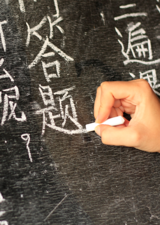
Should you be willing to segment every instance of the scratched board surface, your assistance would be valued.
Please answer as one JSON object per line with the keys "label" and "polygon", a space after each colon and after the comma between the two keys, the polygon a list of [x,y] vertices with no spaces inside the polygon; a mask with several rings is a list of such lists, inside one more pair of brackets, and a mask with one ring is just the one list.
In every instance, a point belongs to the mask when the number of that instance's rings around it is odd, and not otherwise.
{"label": "scratched board surface", "polygon": [[110,146],[103,145],[100,139],[94,132],[86,133],[85,125],[94,121],[93,111],[96,89],[103,81],[130,80],[141,78],[147,80],[156,94],[160,97],[160,0],[132,1],[128,0],[83,0],[79,1],[73,0],[0,0],[0,80],[0,155],[1,159],[0,168],[0,225],[26,225],[30,224],[67,225],[90,225],[94,224],[121,225],[160,225],[160,157],[158,153],[151,154],[139,151],[133,148]]}

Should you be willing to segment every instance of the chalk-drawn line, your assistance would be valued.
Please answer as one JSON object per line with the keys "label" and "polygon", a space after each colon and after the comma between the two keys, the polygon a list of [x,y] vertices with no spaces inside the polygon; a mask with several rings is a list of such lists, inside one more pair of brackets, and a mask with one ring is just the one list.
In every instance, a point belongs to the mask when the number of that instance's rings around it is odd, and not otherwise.
{"label": "chalk-drawn line", "polygon": [[29,147],[30,139],[30,134],[26,133],[24,134],[22,134],[21,137],[25,142],[26,140],[26,147],[28,151],[28,155],[31,162],[33,162],[32,155],[31,157],[31,152]]}
{"label": "chalk-drawn line", "polygon": [[61,17],[57,18],[54,22],[51,22],[51,19],[48,15],[47,17],[49,22],[50,30],[50,34],[49,38],[52,39],[54,35],[53,28],[55,25],[57,27],[62,34],[64,34],[64,30],[58,25],[57,24],[62,21],[63,21],[63,18]]}
{"label": "chalk-drawn line", "polygon": [[36,65],[41,59],[41,58],[45,52],[48,46],[55,52],[61,56],[61,57],[65,59],[65,61],[69,62],[70,61],[74,61],[74,59],[66,54],[61,50],[49,41],[48,37],[47,37],[40,51],[37,55],[33,61],[28,67],[30,69]]}
{"label": "chalk-drawn line", "polygon": [[0,203],[4,202],[5,200],[0,192]]}
{"label": "chalk-drawn line", "polygon": [[9,101],[9,103],[11,111],[10,116],[9,114],[8,120],[9,120],[13,117],[16,121],[21,122],[23,122],[27,120],[25,113],[22,111],[21,113],[21,117],[20,118],[16,117],[15,110],[17,106],[17,103],[15,103],[11,101]]}
{"label": "chalk-drawn line", "polygon": [[55,106],[55,104],[52,90],[50,86],[49,85],[45,86],[43,86],[39,84],[39,90],[43,100],[44,105],[47,105],[45,106],[50,105]]}
{"label": "chalk-drawn line", "polygon": [[6,52],[6,44],[4,34],[2,27],[3,24],[7,24],[7,21],[5,20],[1,22],[0,23],[0,30],[1,40],[4,52]]}
{"label": "chalk-drawn line", "polygon": [[3,65],[4,61],[4,59],[2,57],[0,60],[0,67]]}
{"label": "chalk-drawn line", "polygon": [[37,32],[41,27],[42,29],[42,26],[46,23],[47,19],[46,15],[40,22],[39,24],[32,28],[31,29],[28,23],[26,23],[27,27],[28,35],[27,36],[26,45],[28,48],[30,41],[31,35],[33,35],[38,36],[36,37],[40,39],[38,40],[42,40],[41,34],[40,36]]}
{"label": "chalk-drawn line", "polygon": [[118,28],[115,27],[115,30],[117,34],[121,37],[123,37],[121,33]]}
{"label": "chalk-drawn line", "polygon": [[134,7],[136,6],[135,2],[134,4],[129,4],[120,6],[121,9],[124,9]]}
{"label": "chalk-drawn line", "polygon": [[115,17],[114,20],[116,21],[130,17],[140,17],[138,16],[143,17],[141,16],[147,17],[148,14],[144,12],[140,13],[134,13],[126,14],[119,16]]}
{"label": "chalk-drawn line", "polygon": [[3,126],[5,122],[8,115],[8,105],[9,103],[7,94],[5,94],[4,99],[4,105],[3,110],[3,114],[1,122],[1,126]]}
{"label": "chalk-drawn line", "polygon": [[8,225],[8,222],[6,221],[0,221],[0,225]]}
{"label": "chalk-drawn line", "polygon": [[5,0],[5,3],[8,5],[9,4],[9,0]]}
{"label": "chalk-drawn line", "polygon": [[135,78],[136,77],[133,73],[129,73],[132,78]]}
{"label": "chalk-drawn line", "polygon": [[124,65],[126,65],[130,63],[139,63],[145,65],[151,65],[160,63],[160,59],[155,60],[151,61],[145,61],[133,59],[133,60],[128,59],[130,60],[125,60],[124,63]]}
{"label": "chalk-drawn line", "polygon": [[59,127],[49,124],[47,124],[45,125],[57,131],[62,132],[66,134],[73,135],[74,134],[78,134],[87,133],[87,130],[85,129],[69,130]]}
{"label": "chalk-drawn line", "polygon": [[143,39],[149,37],[146,35],[138,35],[140,36],[136,36],[136,37],[131,39],[131,43],[135,41]]}
{"label": "chalk-drawn line", "polygon": [[48,112],[52,110],[58,111],[57,110],[55,107],[51,106],[43,109],[41,109],[36,111],[35,113],[36,115],[40,115],[46,112]]}
{"label": "chalk-drawn line", "polygon": [[48,46],[49,46],[57,53],[63,58],[65,59],[65,61],[69,62],[70,61],[74,61],[74,59],[66,54],[60,49],[53,44],[54,43],[48,42]]}
{"label": "chalk-drawn line", "polygon": [[[139,22],[135,24],[131,24],[131,25],[128,30],[130,31],[128,32],[131,32],[135,30],[137,29],[135,28],[138,28],[141,24],[141,22]],[[133,33],[132,32],[132,34],[133,34]]]}
{"label": "chalk-drawn line", "polygon": [[10,82],[14,82],[14,80],[10,74],[4,69],[2,70],[6,73],[1,75],[0,74],[0,79],[8,78],[12,81]]}
{"label": "chalk-drawn line", "polygon": [[159,13],[160,13],[160,8],[157,4],[156,7]]}
{"label": "chalk-drawn line", "polygon": [[65,200],[68,196],[69,195],[65,194],[64,198],[59,202],[49,214],[44,220],[45,222],[55,211]]}
{"label": "chalk-drawn line", "polygon": [[[135,35],[142,34],[140,35],[146,34],[145,30],[141,28],[139,30],[132,32],[132,36],[137,36]],[[132,40],[133,40],[133,39],[132,38]]]}
{"label": "chalk-drawn line", "polygon": [[20,11],[23,13],[25,13],[25,8],[24,1],[22,0],[17,0],[19,1]]}
{"label": "chalk-drawn line", "polygon": [[101,18],[102,17],[103,24],[105,25],[105,16],[103,11],[101,12],[100,13]]}
{"label": "chalk-drawn line", "polygon": [[0,217],[4,215],[6,212],[7,211],[0,211]]}
{"label": "chalk-drawn line", "polygon": [[[60,77],[60,64],[58,60],[57,60],[53,62],[51,62],[46,64],[45,62],[41,61],[44,74],[45,78],[46,78],[47,82],[51,82],[51,78],[56,78]],[[56,73],[48,74],[47,69],[52,67],[53,69],[53,66],[56,67]]]}
{"label": "chalk-drawn line", "polygon": [[71,91],[75,89],[75,86],[72,86],[72,87],[64,89],[65,90],[58,91],[53,94],[55,95],[60,95],[64,94],[69,91]]}
{"label": "chalk-drawn line", "polygon": [[56,17],[59,17],[60,13],[59,12],[58,1],[56,0],[54,0],[55,10],[56,8],[56,14],[52,16]]}

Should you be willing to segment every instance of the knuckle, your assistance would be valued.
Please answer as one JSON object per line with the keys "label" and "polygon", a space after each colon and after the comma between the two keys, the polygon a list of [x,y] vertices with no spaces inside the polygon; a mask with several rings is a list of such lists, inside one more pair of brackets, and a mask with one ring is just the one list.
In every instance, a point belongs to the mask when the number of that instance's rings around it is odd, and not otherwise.
{"label": "knuckle", "polygon": [[101,88],[104,89],[106,89],[108,86],[108,82],[102,82],[101,84]]}
{"label": "knuckle", "polygon": [[149,91],[153,91],[152,90],[149,83],[145,80],[143,79],[141,79],[140,82],[140,88],[146,93],[151,92]]}

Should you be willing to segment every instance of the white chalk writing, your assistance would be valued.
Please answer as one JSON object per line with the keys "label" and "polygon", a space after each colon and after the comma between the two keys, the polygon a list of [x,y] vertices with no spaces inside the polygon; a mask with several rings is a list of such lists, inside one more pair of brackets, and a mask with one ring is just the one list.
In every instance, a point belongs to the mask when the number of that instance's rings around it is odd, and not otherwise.
{"label": "white chalk writing", "polygon": [[103,10],[100,14],[100,15],[102,18],[103,23],[105,26],[105,16]]}
{"label": "white chalk writing", "polygon": [[[3,203],[5,200],[0,192],[0,203]],[[0,225],[8,225],[8,222],[6,221],[0,221]],[[0,211],[0,217],[3,216],[6,212],[7,211]]]}
{"label": "white chalk writing", "polygon": [[6,221],[0,221],[0,225],[8,225],[8,222]]}
{"label": "white chalk writing", "polygon": [[[158,4],[156,4],[156,7],[159,13],[160,13],[160,8]],[[156,1],[159,3],[159,0]]]}
{"label": "white chalk writing", "polygon": [[5,202],[5,200],[0,192],[0,202],[1,204],[4,200]]}
{"label": "white chalk writing", "polygon": [[[124,50],[124,46],[121,40],[117,40],[120,44],[122,49],[122,53],[127,60],[123,61],[125,65],[129,63],[130,63],[131,59],[133,63],[134,58],[144,58],[148,57],[149,61],[153,59],[152,51],[151,42],[148,38],[144,29],[143,28],[139,28],[141,24],[139,21],[138,23],[129,25],[128,32],[128,47],[127,51]],[[137,41],[141,41],[142,42],[138,42],[137,44]],[[133,59],[131,58],[132,56],[133,58]],[[134,43],[135,41],[136,43]]]}
{"label": "white chalk writing", "polygon": [[[48,81],[46,82],[51,82],[51,78],[55,78],[60,77],[60,64],[58,60],[57,60],[53,62],[51,62],[47,64],[46,63],[42,61],[42,66],[46,80]],[[53,66],[56,67],[56,73],[48,74],[47,69],[48,68],[53,68]]]}
{"label": "white chalk writing", "polygon": [[[3,109],[3,113],[1,121],[1,125],[4,125],[5,122],[11,120],[12,118],[17,121],[19,122],[23,122],[26,121],[26,117],[24,113],[25,112],[21,112],[21,116],[19,117],[16,116],[17,101],[18,101],[20,97],[19,90],[17,86],[13,86],[15,87],[5,88],[1,90],[0,91],[0,105],[3,101],[4,102]],[[7,24],[7,21],[2,21],[4,22],[0,22],[0,29],[1,41],[3,48],[4,52],[6,52],[6,43],[3,30],[2,27],[2,25]],[[4,79],[9,79],[13,84],[14,80],[10,74],[7,70],[3,68],[3,74],[0,74],[0,80],[4,81]],[[0,67],[2,67],[4,60],[2,57],[0,60]],[[10,108],[10,113],[9,111]]]}
{"label": "white chalk writing", "polygon": [[[145,65],[151,65],[155,64],[160,63],[160,58],[156,59],[153,59],[153,52],[152,48],[151,41],[148,37],[145,30],[140,26],[142,26],[140,22],[134,23],[133,22],[128,24],[127,33],[128,31],[128,42],[127,47],[125,50],[125,45],[122,41],[123,36],[121,31],[116,27],[115,26],[115,30],[117,34],[120,38],[119,37],[118,41],[121,46],[121,51],[123,55],[126,59],[123,63],[126,65],[130,63],[137,63]],[[156,94],[160,96],[160,84],[158,84],[157,75],[156,76],[156,71],[155,69],[151,69],[144,72],[139,72],[139,78],[147,80],[153,90]],[[135,17],[139,16],[146,17],[148,13],[142,12],[126,14],[113,18],[118,21],[119,20],[124,19],[128,17]],[[137,6],[134,2],[133,4],[122,5],[121,4],[120,9],[125,10],[129,8],[133,8]],[[136,75],[131,72],[129,72],[130,76],[134,79],[136,78]],[[160,8],[157,3],[156,7],[159,13],[160,13]],[[156,1],[159,2],[159,0]]]}
{"label": "white chalk writing", "polygon": [[143,16],[146,17],[147,15],[147,13],[132,13],[128,14],[125,14],[121,16],[116,17],[113,19],[117,21],[118,20],[124,19],[128,17],[136,17],[141,16],[139,17]]}
{"label": "white chalk writing", "polygon": [[[60,14],[59,8],[57,0],[53,0],[54,5],[55,9],[55,13],[51,16],[47,15],[43,17],[41,21],[36,25],[31,28],[29,24],[29,23],[26,22],[27,28],[27,33],[26,46],[29,47],[31,40],[32,36],[34,38],[36,37],[42,44],[42,46],[39,52],[35,57],[31,63],[29,64],[28,68],[31,69],[36,66],[39,62],[41,62],[45,78],[47,82],[51,82],[51,78],[59,78],[60,76],[60,61],[57,59],[53,60],[53,57],[56,57],[56,53],[57,54],[62,57],[65,61],[70,62],[74,61],[74,59],[68,55],[58,47],[50,41],[55,37],[55,31],[53,30],[57,29],[63,37],[63,42],[61,43],[61,47],[63,46],[64,48],[65,44],[65,41],[64,30],[60,24],[63,20],[63,18]],[[44,30],[44,26],[46,27],[47,24],[49,28],[49,32],[42,35],[41,29],[42,30]],[[49,74],[47,69],[53,69],[54,72]],[[44,62],[46,58],[47,62]]]}
{"label": "white chalk writing", "polygon": [[[20,96],[19,94],[19,90],[17,86],[14,86],[14,87],[6,89],[3,89],[2,92],[0,92],[2,96],[2,93],[4,93],[4,101],[3,114],[1,122],[1,125],[5,125],[4,124],[6,120],[10,120],[12,118],[19,122],[23,122],[26,121],[26,117],[24,113],[25,112],[21,112],[21,117],[17,117],[15,112],[17,105],[17,101],[18,101]],[[10,109],[10,115],[9,112],[9,107]],[[2,98],[1,100],[0,104],[2,102]]]}
{"label": "white chalk writing", "polygon": [[23,13],[25,13],[25,8],[24,1],[22,0],[17,0],[19,1],[20,11]]}
{"label": "white chalk writing", "polygon": [[[146,17],[148,14],[145,12],[137,12],[135,13],[128,13],[115,17],[114,18],[115,22],[116,21],[128,18],[129,17]],[[120,9],[128,9],[129,8],[136,7],[136,5],[134,2],[133,4],[129,4],[120,6]]]}
{"label": "white chalk writing", "polygon": [[135,2],[134,4],[129,4],[120,6],[121,9],[131,8],[136,6]]}
{"label": "white chalk writing", "polygon": [[[40,63],[42,65],[43,73],[47,83],[52,82],[56,78],[61,78],[60,70],[61,68],[60,59],[56,59],[56,56],[60,56],[64,60],[67,62],[71,62],[75,60],[68,55],[58,47],[59,45],[56,41],[56,46],[53,42],[57,33],[63,37],[63,41],[60,46],[64,48],[65,46],[65,32],[62,26],[63,17],[60,14],[59,8],[57,0],[53,0],[55,8],[55,12],[51,17],[49,13],[41,19],[39,23],[31,27],[29,23],[26,21],[27,29],[26,47],[29,48],[32,43],[32,40],[36,38],[40,44],[40,49],[34,57],[28,67],[30,69],[31,69]],[[52,88],[48,85],[39,85],[39,91],[42,98],[43,104],[42,108],[36,111],[37,115],[43,115],[42,128],[42,135],[44,135],[46,127],[68,134],[76,134],[85,132],[82,127],[78,120],[77,116],[76,109],[73,98],[70,92],[73,91],[74,87],[68,88],[64,88],[63,90],[53,93]],[[102,19],[104,24],[105,24],[104,12],[101,12]],[[70,129],[67,129],[67,127],[69,123]],[[43,31],[43,30],[45,30],[45,35]]]}
{"label": "white chalk writing", "polygon": [[[24,1],[25,0],[18,0],[20,9],[21,12],[24,13],[26,12]],[[56,17],[59,17],[59,9],[57,0],[53,0],[55,8],[56,14],[52,16]],[[6,0],[6,4],[8,4],[8,0]],[[37,2],[37,0],[32,0],[35,2]]]}
{"label": "white chalk writing", "polygon": [[[48,107],[43,109],[36,111],[36,114],[42,114],[43,116],[42,136],[43,134],[44,136],[46,126],[50,127],[52,129],[68,134],[74,134],[83,133],[85,132],[82,127],[78,121],[75,104],[74,105],[73,97],[68,93],[71,91],[75,88],[74,86],[54,93],[53,95],[52,90],[49,86],[41,86],[40,84],[39,89],[43,100],[43,104]],[[70,130],[65,128],[66,123],[68,118],[76,128],[77,127],[79,129]],[[56,105],[54,100],[54,96],[58,96],[58,101],[59,109]],[[56,119],[59,119],[56,124]],[[60,124],[61,122],[61,126],[56,125]]]}
{"label": "white chalk writing", "polygon": [[31,162],[33,162],[32,155],[31,157],[31,152],[29,147],[30,141],[30,134],[26,133],[24,134],[22,134],[21,137],[25,142],[26,140],[26,147],[28,151],[28,155]]}
{"label": "white chalk writing", "polygon": [[40,51],[37,55],[33,61],[28,67],[30,69],[35,66],[39,61],[40,63],[40,61],[45,53],[45,52],[48,46],[49,47],[50,47],[53,52],[54,55],[54,52],[58,53],[59,55],[67,61],[74,61],[72,57],[71,59],[71,57],[67,55],[52,43],[49,40],[47,36],[45,41]]}
{"label": "white chalk writing", "polygon": [[3,48],[4,52],[6,52],[6,43],[3,30],[2,25],[7,24],[7,21],[5,20],[1,22],[0,23],[0,31],[1,41]]}
{"label": "white chalk writing", "polygon": [[123,37],[121,33],[118,28],[115,27],[115,30],[117,34],[121,37]]}
{"label": "white chalk writing", "polygon": [[53,29],[55,25],[61,33],[64,34],[64,30],[57,24],[63,20],[63,18],[61,17],[57,18],[56,20],[52,22],[51,19],[51,17],[47,16],[47,18],[49,22],[50,29],[50,33],[49,37],[51,40],[54,36],[54,30]]}

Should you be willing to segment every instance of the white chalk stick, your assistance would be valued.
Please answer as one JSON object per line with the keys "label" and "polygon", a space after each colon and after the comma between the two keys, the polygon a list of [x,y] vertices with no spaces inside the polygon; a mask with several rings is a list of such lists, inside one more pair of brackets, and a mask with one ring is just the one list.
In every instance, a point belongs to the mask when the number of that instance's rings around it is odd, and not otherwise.
{"label": "white chalk stick", "polygon": [[[118,117],[111,118],[107,120],[102,123],[100,124],[114,126],[121,125],[123,124],[125,120],[124,119],[122,116],[116,116]],[[87,132],[94,131],[96,127],[96,126],[101,125],[98,123],[90,123],[92,124],[87,124],[86,127]]]}

